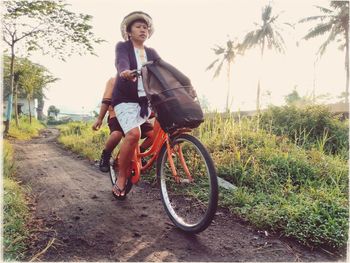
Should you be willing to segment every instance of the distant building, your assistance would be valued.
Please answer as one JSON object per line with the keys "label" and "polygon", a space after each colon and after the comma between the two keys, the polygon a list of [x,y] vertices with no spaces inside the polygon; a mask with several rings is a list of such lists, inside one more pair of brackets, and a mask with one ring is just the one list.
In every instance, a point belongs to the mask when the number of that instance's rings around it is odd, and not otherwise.
{"label": "distant building", "polygon": [[82,114],[64,113],[59,113],[57,117],[58,120],[65,120],[70,119],[72,121],[86,121],[95,120],[93,119],[95,118],[90,115],[86,114]]}
{"label": "distant building", "polygon": [[329,104],[327,105],[332,113],[339,114],[340,114],[344,117],[342,118],[349,118],[349,104],[347,103],[341,102],[337,102],[339,103]]}
{"label": "distant building", "polygon": [[[21,115],[25,115],[29,116],[29,104],[27,99],[22,98],[18,98],[17,100],[17,104],[18,114]],[[37,99],[32,99],[30,103],[31,115],[33,117],[37,118],[37,109],[38,103]],[[7,99],[3,101],[3,114],[6,115],[7,111],[8,102]],[[15,111],[15,104],[13,103],[12,113],[16,112]]]}

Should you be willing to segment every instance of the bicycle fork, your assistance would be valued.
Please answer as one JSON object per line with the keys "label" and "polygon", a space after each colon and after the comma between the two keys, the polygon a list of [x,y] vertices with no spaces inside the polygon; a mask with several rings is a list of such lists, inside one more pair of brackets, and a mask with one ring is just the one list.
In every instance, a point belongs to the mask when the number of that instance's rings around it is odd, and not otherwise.
{"label": "bicycle fork", "polygon": [[179,158],[182,168],[183,168],[189,182],[193,182],[193,179],[188,168],[185,160],[183,154],[181,145],[176,145],[172,150],[170,144],[170,140],[168,136],[167,136],[166,140],[166,144],[167,150],[168,159],[172,173],[173,176],[177,184],[181,182],[181,179],[176,170],[173,158],[173,152],[175,152]]}

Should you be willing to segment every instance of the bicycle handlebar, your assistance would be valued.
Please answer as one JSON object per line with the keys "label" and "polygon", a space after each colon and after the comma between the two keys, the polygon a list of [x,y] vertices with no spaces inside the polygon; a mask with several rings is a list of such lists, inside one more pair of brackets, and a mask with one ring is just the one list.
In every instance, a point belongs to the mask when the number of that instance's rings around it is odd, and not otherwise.
{"label": "bicycle handlebar", "polygon": [[[135,76],[136,77],[142,76],[141,75],[141,70],[135,69],[131,71],[131,74]],[[145,62],[142,66],[143,67],[147,65],[151,64],[155,61],[147,61],[149,62]]]}

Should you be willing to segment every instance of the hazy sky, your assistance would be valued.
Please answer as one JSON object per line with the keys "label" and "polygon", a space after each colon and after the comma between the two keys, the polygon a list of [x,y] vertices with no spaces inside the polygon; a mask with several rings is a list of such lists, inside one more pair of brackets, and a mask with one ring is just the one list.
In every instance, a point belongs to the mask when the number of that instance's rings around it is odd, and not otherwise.
{"label": "hazy sky", "polygon": [[[262,7],[270,2],[273,4],[273,13],[280,13],[279,22],[295,23],[302,18],[319,13],[314,5],[328,6],[328,1],[307,1],[219,0],[179,0],[175,1],[161,0],[130,0],[126,1],[112,0],[68,0],[73,11],[92,15],[94,31],[97,36],[106,40],[103,44],[96,46],[97,57],[87,55],[83,57],[73,56],[65,62],[37,55],[32,57],[33,61],[40,63],[49,69],[53,75],[61,80],[51,85],[47,95],[45,110],[50,105],[55,105],[63,112],[88,113],[96,109],[100,102],[107,79],[115,75],[116,71],[114,66],[115,44],[122,39],[119,28],[123,17],[132,11],[141,10],[151,15],[155,26],[155,32],[145,45],[155,48],[163,59],[172,64],[188,76],[200,97],[205,96],[212,109],[222,110],[225,105],[227,88],[225,67],[218,79],[212,79],[214,71],[206,72],[206,68],[216,57],[211,49],[217,44],[225,45],[229,37],[241,41],[245,34],[254,28],[254,22],[260,23]],[[270,102],[276,105],[284,104],[284,96],[290,93],[295,86],[300,95],[311,94],[313,86],[315,53],[325,37],[308,42],[300,40],[307,32],[309,25],[296,25],[295,31],[287,26],[283,32],[287,47],[286,55],[267,51],[263,62],[262,93],[270,92],[272,96],[263,96],[263,106]],[[244,57],[238,56],[232,68],[231,79],[231,93],[234,97],[232,109],[250,110],[255,108],[256,91],[259,74],[260,52],[256,49],[247,52]],[[345,74],[344,63],[345,53],[338,50],[337,45],[331,45],[326,53],[315,66],[316,94],[331,93],[334,98],[345,90]],[[295,46],[298,40],[299,46]]]}

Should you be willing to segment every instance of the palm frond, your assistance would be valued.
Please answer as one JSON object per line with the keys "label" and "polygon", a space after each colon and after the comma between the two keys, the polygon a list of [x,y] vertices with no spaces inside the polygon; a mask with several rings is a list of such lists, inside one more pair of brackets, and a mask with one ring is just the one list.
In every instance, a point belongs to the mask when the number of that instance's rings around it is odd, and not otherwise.
{"label": "palm frond", "polygon": [[268,5],[263,8],[262,16],[262,20],[265,22],[269,21],[270,17],[271,17],[272,7],[271,5]]}
{"label": "palm frond", "polygon": [[224,60],[230,63],[233,63],[235,56],[235,52],[232,48],[228,50],[227,51],[224,56]]}
{"label": "palm frond", "polygon": [[224,59],[222,59],[215,72],[213,78],[215,78],[219,76],[224,62]]}
{"label": "palm frond", "polygon": [[293,24],[285,22],[284,24],[283,22],[283,24],[288,26],[294,29],[295,29],[295,24]]}
{"label": "palm frond", "polygon": [[341,44],[338,48],[338,50],[343,51],[346,47],[346,43]]}
{"label": "palm frond", "polygon": [[233,46],[233,41],[229,40],[228,40],[226,44],[227,44],[227,50],[231,50]]}
{"label": "palm frond", "polygon": [[336,38],[337,34],[338,33],[334,30],[331,30],[331,31],[327,39],[320,47],[317,53],[318,54],[322,57],[328,45]]}
{"label": "palm frond", "polygon": [[[240,52],[245,51],[245,50],[254,46],[258,46],[261,48],[261,52],[263,55],[265,47],[271,49],[273,48],[280,52],[284,53],[285,47],[285,43],[281,35],[277,30],[284,31],[278,27],[277,22],[280,18],[281,11],[279,14],[272,16],[272,5],[268,5],[263,8],[261,17],[263,22],[261,26],[257,29],[246,34],[242,43],[237,50]],[[285,23],[284,24],[294,28],[294,25]]]}
{"label": "palm frond", "polygon": [[330,6],[334,7],[335,8],[339,8],[343,9],[344,8],[348,9],[349,7],[349,2],[347,1],[331,1]]}
{"label": "palm frond", "polygon": [[317,8],[322,12],[326,14],[330,14],[334,11],[333,10],[320,6],[314,6]]}
{"label": "palm frond", "polygon": [[257,36],[258,30],[256,31],[252,31],[246,34],[243,41],[241,45],[241,51],[244,51],[248,49],[257,44],[258,44],[259,40],[258,41]]}
{"label": "palm frond", "polygon": [[212,50],[216,53],[214,54],[219,55],[225,52],[225,48],[222,47],[218,45],[216,45],[216,48],[212,48]]}
{"label": "palm frond", "polygon": [[264,30],[260,30],[258,31],[257,32],[257,33],[255,37],[255,42],[256,44],[260,44],[265,37]]}
{"label": "palm frond", "polygon": [[215,64],[219,61],[219,57],[218,59],[216,59],[206,68],[206,72],[207,71],[213,68]]}
{"label": "palm frond", "polygon": [[272,17],[269,22],[270,24],[273,23],[278,19],[279,15],[275,15],[277,16]]}
{"label": "palm frond", "polygon": [[319,24],[315,27],[310,30],[309,31],[303,38],[303,39],[308,40],[312,38],[314,38],[324,34],[328,32],[332,29],[333,25],[332,23],[327,23],[325,24]]}
{"label": "palm frond", "polygon": [[274,46],[277,47],[280,53],[285,53],[285,42],[281,34],[277,31],[275,31],[276,36],[276,40],[275,41]]}
{"label": "palm frond", "polygon": [[302,23],[311,21],[316,20],[321,20],[321,21],[327,18],[328,17],[330,16],[321,15],[317,15],[319,16],[313,16],[305,18],[302,19],[298,21],[298,23]]}

